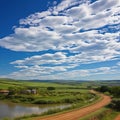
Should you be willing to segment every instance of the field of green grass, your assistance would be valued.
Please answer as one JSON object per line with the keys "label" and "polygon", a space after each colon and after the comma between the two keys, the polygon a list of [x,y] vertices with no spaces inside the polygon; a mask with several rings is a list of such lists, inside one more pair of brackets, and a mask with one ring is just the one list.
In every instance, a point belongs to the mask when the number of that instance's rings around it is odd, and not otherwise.
{"label": "field of green grass", "polygon": [[119,114],[120,114],[120,112],[114,110],[106,107],[102,108],[99,110],[88,115],[81,119],[78,120],[114,120],[115,117]]}
{"label": "field of green grass", "polygon": [[[61,83],[43,82],[24,81],[17,80],[1,79],[0,82],[0,89],[11,89],[9,88],[13,87],[11,88],[17,92],[13,94],[15,95],[4,96],[0,96],[0,99],[11,100],[9,101],[16,102],[32,103],[35,104],[50,104],[67,103],[78,103],[76,102],[81,101],[83,103],[85,101],[89,101],[91,99],[97,97],[92,94],[91,94],[85,85],[81,84],[82,83],[76,84],[74,83],[73,85],[68,83],[68,84]],[[37,94],[36,95],[22,94],[19,92],[18,94],[19,89],[28,89],[30,88],[35,88],[37,90]],[[48,90],[49,87],[52,87],[56,90]]]}
{"label": "field of green grass", "polygon": [[18,80],[4,79],[0,79],[0,89],[7,89],[12,86],[21,86],[30,87],[45,88],[51,86],[49,87],[63,88],[84,88],[85,86],[81,84],[77,85],[79,84],[69,84],[59,83],[45,82],[36,82],[30,81]]}
{"label": "field of green grass", "polygon": [[49,81],[51,82],[45,82],[41,81],[43,82],[40,82],[36,81],[38,82],[20,80],[4,79],[0,78],[0,89],[7,89],[8,87],[15,86],[21,86],[32,87],[36,87],[43,88],[51,86],[58,88],[64,88],[62,89],[67,88],[71,88],[69,89],[73,88],[77,89],[76,88],[86,89],[88,86],[93,88],[96,87],[104,85],[109,86],[120,86],[120,81],[83,81],[85,82],[81,81],[71,81],[73,82],[69,81],[71,82],[67,81],[59,81],[61,80],[57,81],[57,80],[53,82]]}

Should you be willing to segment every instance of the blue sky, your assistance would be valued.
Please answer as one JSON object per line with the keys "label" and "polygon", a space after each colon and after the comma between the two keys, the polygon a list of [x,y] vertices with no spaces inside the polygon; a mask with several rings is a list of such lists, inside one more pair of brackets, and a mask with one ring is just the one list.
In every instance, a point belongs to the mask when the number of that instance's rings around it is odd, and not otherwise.
{"label": "blue sky", "polygon": [[105,80],[120,79],[120,20],[120,0],[55,0],[19,0],[21,1],[15,0],[10,1],[8,0],[0,0],[0,56],[0,77],[2,78],[27,79],[35,79],[50,80],[54,79],[69,80]]}

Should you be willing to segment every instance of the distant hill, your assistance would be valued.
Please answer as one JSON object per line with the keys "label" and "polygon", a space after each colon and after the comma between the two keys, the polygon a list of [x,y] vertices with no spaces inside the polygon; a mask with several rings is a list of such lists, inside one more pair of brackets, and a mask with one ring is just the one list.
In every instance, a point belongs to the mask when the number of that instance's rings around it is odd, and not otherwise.
{"label": "distant hill", "polygon": [[89,86],[89,85],[92,86],[96,85],[99,86],[103,85],[114,86],[120,86],[120,80],[93,80],[95,81],[91,80],[41,80],[37,79],[31,80],[17,80],[6,78],[0,78],[0,81],[11,81],[11,82],[13,81],[18,82],[16,81],[22,82],[22,81],[26,82],[24,81],[29,82],[40,82],[44,83],[42,82],[48,83],[52,83],[67,84],[81,84],[79,83],[85,84]]}

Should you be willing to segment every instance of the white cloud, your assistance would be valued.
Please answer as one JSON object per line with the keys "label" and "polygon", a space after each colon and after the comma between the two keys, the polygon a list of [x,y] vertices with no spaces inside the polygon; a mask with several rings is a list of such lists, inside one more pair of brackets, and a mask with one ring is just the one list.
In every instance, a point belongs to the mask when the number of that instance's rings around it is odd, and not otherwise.
{"label": "white cloud", "polygon": [[[91,4],[90,2],[86,0],[82,1],[75,0],[65,0],[58,4],[59,5],[53,7],[53,11],[47,10],[49,11],[40,12],[33,14],[29,16],[25,19],[21,19],[20,22],[21,26],[17,28],[15,28],[15,30],[14,34],[5,37],[0,40],[0,46],[16,51],[30,51],[28,52],[36,51],[40,51],[52,49],[53,50],[60,49],[58,48],[66,50],[66,46],[63,45],[63,43],[68,43],[72,41],[78,48],[78,44],[75,44],[81,41],[83,42],[87,40],[91,39],[91,35],[92,30],[82,33],[79,32],[80,29],[84,29],[84,30],[97,28],[102,27],[109,24],[114,24],[119,22],[119,15],[120,9],[118,0],[109,0],[105,1],[101,0],[95,2]],[[102,40],[105,37],[100,35],[102,34],[97,33],[97,37],[101,37]],[[30,26],[27,28],[23,25],[27,25],[26,24]],[[59,13],[55,15],[52,14],[55,12]],[[94,40],[95,38],[96,40],[96,36],[92,36]],[[71,37],[72,34],[73,40]],[[69,48],[67,47],[67,49],[71,49]],[[80,43],[79,46],[80,48]]]}
{"label": "white cloud", "polygon": [[91,10],[88,4],[83,4],[81,5],[80,5],[76,7],[72,7],[72,8],[67,10],[66,13],[67,15],[72,17],[75,21],[77,21],[84,18],[89,17],[90,13],[91,15]]}
{"label": "white cloud", "polygon": [[101,0],[99,0],[95,2],[91,5],[89,6],[92,8],[93,12],[96,12],[94,13],[99,12],[110,9],[112,7],[119,4],[120,3],[119,0],[105,0],[107,1]]}
{"label": "white cloud", "polygon": [[120,66],[120,62],[118,62],[117,65]]}
{"label": "white cloud", "polygon": [[58,52],[54,54],[47,54],[49,53],[42,55],[36,55],[29,58],[25,58],[24,60],[18,60],[10,63],[13,64],[17,64],[21,66],[22,65],[37,65],[50,64],[55,65],[64,63],[66,59],[67,58],[65,54],[60,52]]}
{"label": "white cloud", "polygon": [[[36,55],[26,58],[22,60],[17,60],[10,63],[21,70],[12,74],[11,76],[20,76],[22,73],[25,76],[37,76],[46,74],[50,74],[53,79],[52,73],[57,72],[61,76],[63,74],[68,76],[74,74],[73,78],[78,74],[85,75],[89,75],[91,70],[76,70],[70,72],[69,70],[78,67],[82,64],[87,64],[112,60],[118,59],[120,55],[119,28],[114,24],[119,24],[120,2],[119,0],[98,0],[92,3],[88,0],[63,0],[60,4],[56,5],[56,1],[53,2],[54,6],[46,11],[36,13],[31,15],[24,19],[20,19],[20,26],[14,28],[14,33],[10,35],[0,39],[0,46],[14,51],[33,52],[37,52],[42,51],[51,50],[55,53],[45,53],[42,55]],[[108,29],[114,25],[114,30],[117,30],[112,32]],[[49,66],[42,66],[46,64],[49,64]],[[97,69],[98,72],[103,70]],[[62,52],[63,50],[68,52]],[[55,52],[59,50],[61,52]],[[60,72],[65,72],[63,73],[60,74]],[[107,67],[103,69],[108,69]],[[108,71],[110,70],[105,70]]]}
{"label": "white cloud", "polygon": [[29,16],[25,19],[21,19],[20,22],[21,25],[34,25],[32,26],[37,25],[38,25],[38,24],[41,20],[41,19],[46,17],[47,16],[51,15],[51,13],[48,9],[48,11],[40,12],[39,14],[39,12],[31,15]]}
{"label": "white cloud", "polygon": [[[43,68],[39,66],[33,66],[31,67],[30,67],[26,69],[24,69],[18,72],[14,72],[8,75],[7,77],[11,78],[20,79],[18,78],[25,79],[36,79],[47,80],[60,79],[58,80],[64,79],[69,80],[67,79],[72,80],[83,80],[88,78],[89,76],[89,78],[96,75],[108,75],[108,79],[109,77],[109,75],[119,73],[118,68],[117,70],[114,66],[112,67],[103,67],[91,69],[87,69],[77,70],[66,71],[66,69],[61,67],[57,67],[53,68],[49,67],[45,67]],[[54,73],[54,72],[58,70],[59,68],[61,71],[62,72]],[[105,79],[103,78],[98,78],[101,79]],[[55,74],[52,74],[53,73]]]}

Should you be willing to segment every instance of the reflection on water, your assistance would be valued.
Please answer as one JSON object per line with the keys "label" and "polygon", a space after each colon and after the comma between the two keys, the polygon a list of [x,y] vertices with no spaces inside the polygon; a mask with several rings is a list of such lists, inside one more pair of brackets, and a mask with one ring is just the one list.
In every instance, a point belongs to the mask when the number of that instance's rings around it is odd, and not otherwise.
{"label": "reflection on water", "polygon": [[15,103],[11,103],[5,102],[0,101],[0,120],[2,120],[2,119],[7,117],[8,118],[12,118],[16,117],[21,116],[32,114],[40,114],[47,111],[51,109],[55,109],[58,108],[63,109],[70,106],[71,105],[27,105]]}

